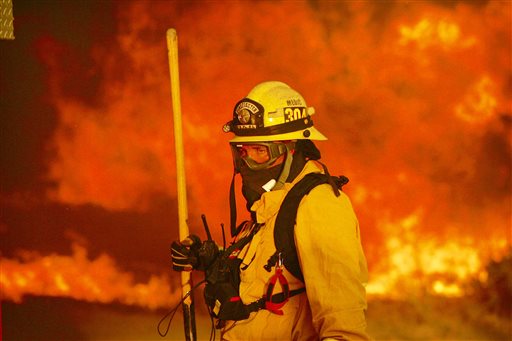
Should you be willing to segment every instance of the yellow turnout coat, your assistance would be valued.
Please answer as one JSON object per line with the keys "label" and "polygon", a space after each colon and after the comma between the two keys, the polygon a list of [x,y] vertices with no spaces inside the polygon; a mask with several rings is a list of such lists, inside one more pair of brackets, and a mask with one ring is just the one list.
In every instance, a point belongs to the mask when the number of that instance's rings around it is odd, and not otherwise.
{"label": "yellow turnout coat", "polygon": [[[367,271],[366,260],[361,246],[359,226],[349,198],[342,191],[339,197],[335,196],[330,185],[323,184],[316,187],[304,197],[299,206],[295,231],[296,248],[305,282],[304,284],[284,269],[283,273],[288,281],[291,291],[306,286],[306,292],[294,296],[282,307],[283,315],[279,315],[266,310],[261,310],[251,313],[248,319],[239,321],[228,321],[222,331],[222,340],[258,341],[273,340],[278,341],[297,340],[367,340],[365,312],[366,308],[365,284],[367,280]],[[255,202],[251,209],[256,212],[258,222],[264,224],[249,244],[244,247],[238,256],[242,259],[241,270],[240,296],[244,304],[249,304],[259,299],[265,294],[268,283],[275,271],[267,272],[264,268],[269,258],[275,251],[273,231],[276,217],[283,199],[289,190],[308,173],[323,173],[322,167],[316,161],[308,161],[303,170],[292,183],[286,183],[283,189],[263,193],[259,201]],[[280,285],[276,284],[274,294],[282,291]]]}

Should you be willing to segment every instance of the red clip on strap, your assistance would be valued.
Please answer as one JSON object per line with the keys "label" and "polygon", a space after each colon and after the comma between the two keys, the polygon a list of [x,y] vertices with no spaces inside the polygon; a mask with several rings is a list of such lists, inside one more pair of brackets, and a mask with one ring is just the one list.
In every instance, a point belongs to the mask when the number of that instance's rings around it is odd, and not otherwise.
{"label": "red clip on strap", "polygon": [[[274,275],[270,278],[269,283],[267,290],[265,304],[265,308],[273,313],[280,315],[284,314],[281,309],[287,302],[289,298],[289,287],[288,282],[282,273],[282,268],[277,267]],[[278,281],[282,288],[284,297],[281,302],[273,302],[272,299],[273,292],[277,281]]]}
{"label": "red clip on strap", "polygon": [[229,302],[234,302],[241,301],[241,297],[239,296],[233,296],[235,297],[231,297],[229,300]]}

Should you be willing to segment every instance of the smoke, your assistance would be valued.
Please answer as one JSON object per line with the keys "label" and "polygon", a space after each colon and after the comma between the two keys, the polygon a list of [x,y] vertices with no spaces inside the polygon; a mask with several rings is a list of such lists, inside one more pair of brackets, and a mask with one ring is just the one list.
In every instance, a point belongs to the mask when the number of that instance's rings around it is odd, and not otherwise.
{"label": "smoke", "polygon": [[[114,46],[94,46],[91,55],[102,81],[97,91],[94,107],[61,95],[67,83],[51,91],[60,119],[53,141],[58,154],[48,176],[59,184],[52,198],[69,203],[95,203],[112,209],[147,208],[154,194],[174,195],[173,144],[168,75],[164,35],[166,27],[176,27],[179,33],[182,98],[188,176],[195,207],[200,210],[204,199],[212,196],[224,204],[230,169],[229,153],[220,126],[230,118],[231,106],[258,82],[267,79],[283,80],[302,92],[309,103],[317,108],[316,125],[332,140],[320,146],[332,166],[355,177],[353,188],[364,187],[364,192],[380,192],[380,200],[399,203],[388,213],[402,215],[429,201],[447,211],[463,203],[460,198],[477,197],[466,204],[473,208],[479,206],[478,198],[502,194],[494,199],[509,200],[505,192],[510,185],[509,144],[507,140],[510,116],[510,36],[508,3],[490,2],[484,5],[456,4],[452,7],[443,7],[425,2],[412,5],[400,2],[377,4],[368,3],[236,2],[225,4],[217,2],[170,3],[136,1],[119,7],[117,32]],[[489,164],[496,173],[483,187],[478,185],[480,174],[490,173]],[[432,202],[444,195],[446,203]],[[220,220],[223,214],[215,212],[215,218]],[[221,212],[221,205],[211,209]]]}

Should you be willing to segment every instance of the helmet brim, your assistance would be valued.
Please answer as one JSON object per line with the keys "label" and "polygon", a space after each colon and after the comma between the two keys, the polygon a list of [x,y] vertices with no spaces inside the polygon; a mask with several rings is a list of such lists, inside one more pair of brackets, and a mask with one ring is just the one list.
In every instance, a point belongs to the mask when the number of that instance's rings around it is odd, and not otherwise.
{"label": "helmet brim", "polygon": [[328,138],[321,133],[313,126],[303,130],[286,133],[273,135],[255,136],[236,136],[228,142],[257,142],[280,141],[284,141],[305,139],[322,141]]}

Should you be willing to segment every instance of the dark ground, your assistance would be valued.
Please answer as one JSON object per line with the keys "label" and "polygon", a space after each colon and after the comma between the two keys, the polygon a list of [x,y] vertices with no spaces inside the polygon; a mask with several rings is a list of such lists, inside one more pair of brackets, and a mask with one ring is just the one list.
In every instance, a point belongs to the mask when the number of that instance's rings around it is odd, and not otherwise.
{"label": "dark ground", "polygon": [[[180,309],[175,317],[169,334],[165,337],[159,336],[157,332],[158,321],[167,313],[163,310],[155,312],[115,304],[107,305],[89,303],[57,298],[29,297],[21,305],[6,301],[2,301],[2,321],[3,341],[33,341],[102,340],[106,341],[123,340],[184,340]],[[484,313],[479,306],[465,300],[428,297],[408,301],[370,300],[368,314],[368,330],[376,340],[512,340],[511,319],[501,318]],[[203,314],[197,316],[198,340],[209,340],[211,326],[209,318]]]}

